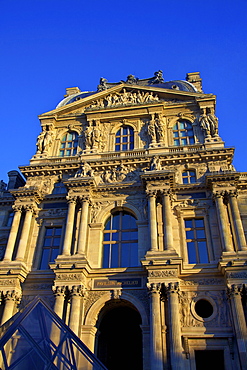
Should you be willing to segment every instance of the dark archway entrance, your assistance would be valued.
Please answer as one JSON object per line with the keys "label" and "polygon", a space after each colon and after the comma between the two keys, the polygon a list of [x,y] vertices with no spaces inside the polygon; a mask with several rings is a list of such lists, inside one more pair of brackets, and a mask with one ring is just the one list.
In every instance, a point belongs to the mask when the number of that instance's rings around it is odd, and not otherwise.
{"label": "dark archway entrance", "polygon": [[119,303],[104,309],[99,319],[100,323],[99,324],[98,347],[97,354],[98,358],[102,361],[109,370],[142,370],[142,334],[140,326],[141,322],[140,314],[133,308],[123,303]]}

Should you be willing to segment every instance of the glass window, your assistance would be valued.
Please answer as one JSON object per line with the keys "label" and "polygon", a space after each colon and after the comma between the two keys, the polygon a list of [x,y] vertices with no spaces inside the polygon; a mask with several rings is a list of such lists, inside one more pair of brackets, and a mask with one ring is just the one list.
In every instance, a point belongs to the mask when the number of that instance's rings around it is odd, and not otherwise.
{"label": "glass window", "polygon": [[139,265],[138,256],[138,231],[135,217],[128,213],[124,211],[120,211],[112,214],[107,221],[105,225],[103,243],[103,268],[126,267],[133,267]]}
{"label": "glass window", "polygon": [[187,170],[182,173],[182,178],[183,184],[187,184],[194,183],[196,182],[196,178],[195,171],[191,170]]}
{"label": "glass window", "polygon": [[61,239],[62,227],[47,227],[45,231],[45,235],[43,243],[42,256],[41,258],[40,269],[49,269],[49,263],[54,261],[56,258],[58,256],[61,242]]}
{"label": "glass window", "polygon": [[118,131],[116,134],[115,139],[115,150],[118,151],[125,151],[134,149],[134,131],[132,127],[128,126],[122,126]]}
{"label": "glass window", "polygon": [[188,254],[188,259],[189,263],[209,263],[207,248],[205,229],[204,223],[203,219],[194,219],[190,219],[184,220],[185,225],[186,239]]}
{"label": "glass window", "polygon": [[193,129],[192,125],[189,121],[183,120],[185,121],[180,121],[176,123],[173,127],[173,143],[175,146],[179,146],[190,145],[195,143]]}
{"label": "glass window", "polygon": [[68,132],[62,137],[61,142],[59,154],[59,156],[63,157],[66,156],[72,156],[76,155],[77,151],[78,141],[78,134],[75,132]]}

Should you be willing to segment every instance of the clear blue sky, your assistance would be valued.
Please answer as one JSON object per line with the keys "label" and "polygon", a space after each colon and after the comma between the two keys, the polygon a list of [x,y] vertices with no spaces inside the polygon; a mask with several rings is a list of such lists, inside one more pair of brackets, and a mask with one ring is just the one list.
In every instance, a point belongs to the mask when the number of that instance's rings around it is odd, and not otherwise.
{"label": "clear blue sky", "polygon": [[219,119],[219,132],[228,147],[236,147],[234,163],[238,171],[247,171],[246,161],[247,147],[246,141],[247,131],[246,103],[247,99],[247,0],[127,0],[123,1],[77,0],[0,0],[0,84],[1,124],[0,147],[0,178],[7,182],[7,172],[29,162],[36,149],[36,138],[40,131],[38,115],[46,111],[52,110],[63,97],[66,88],[77,86],[84,90],[95,90],[100,78],[105,77],[110,82],[117,82],[131,73],[140,78],[152,77],[155,71],[162,69],[165,80],[184,79],[187,72],[201,71],[204,92],[217,94],[217,107],[216,114]]}

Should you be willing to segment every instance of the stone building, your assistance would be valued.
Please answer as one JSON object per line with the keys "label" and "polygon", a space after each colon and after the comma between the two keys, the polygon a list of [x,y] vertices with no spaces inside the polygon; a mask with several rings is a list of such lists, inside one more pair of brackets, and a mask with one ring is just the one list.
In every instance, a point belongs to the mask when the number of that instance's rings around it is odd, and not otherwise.
{"label": "stone building", "polygon": [[65,97],[55,109],[39,116],[42,130],[37,139],[37,151],[28,165],[19,167],[23,177],[16,171],[10,171],[8,187],[2,181],[0,192],[0,245],[2,256],[0,264],[0,283],[2,295],[1,314],[3,323],[38,295],[43,298],[86,345],[110,370],[133,369],[137,370],[202,369],[206,360],[207,368],[228,369],[247,369],[246,339],[246,299],[247,253],[246,239],[247,225],[247,173],[236,172],[232,164],[234,149],[226,147],[218,131],[218,120],[215,115],[215,95],[203,93],[200,73],[188,73],[185,80],[164,81],[162,71],[157,71],[152,78],[140,79],[130,74],[125,81],[110,83],[102,77],[96,92],[81,91],[78,87],[67,89]]}

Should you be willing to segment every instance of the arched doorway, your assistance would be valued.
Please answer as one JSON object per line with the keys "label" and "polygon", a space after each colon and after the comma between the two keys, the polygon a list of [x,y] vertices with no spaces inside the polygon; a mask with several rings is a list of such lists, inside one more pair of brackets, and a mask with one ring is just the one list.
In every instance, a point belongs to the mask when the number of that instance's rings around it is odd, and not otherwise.
{"label": "arched doorway", "polygon": [[110,370],[142,370],[142,332],[140,327],[141,321],[141,317],[138,311],[131,305],[122,301],[119,301],[114,304],[107,304],[102,310],[99,316],[98,329],[97,356],[105,365]]}

